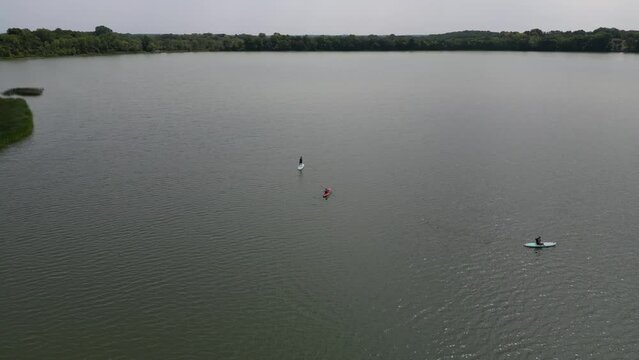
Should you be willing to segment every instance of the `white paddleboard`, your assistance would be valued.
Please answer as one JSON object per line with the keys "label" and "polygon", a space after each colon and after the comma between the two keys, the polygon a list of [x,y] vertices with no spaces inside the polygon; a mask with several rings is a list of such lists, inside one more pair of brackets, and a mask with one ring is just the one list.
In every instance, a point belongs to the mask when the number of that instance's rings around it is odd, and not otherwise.
{"label": "white paddleboard", "polygon": [[558,243],[554,242],[543,242],[543,245],[538,245],[534,242],[530,242],[532,243],[528,243],[524,244],[525,247],[534,248],[544,248],[557,246],[555,245]]}
{"label": "white paddleboard", "polygon": [[304,169],[305,165],[304,163],[300,164],[299,165],[297,168],[300,172],[301,171]]}

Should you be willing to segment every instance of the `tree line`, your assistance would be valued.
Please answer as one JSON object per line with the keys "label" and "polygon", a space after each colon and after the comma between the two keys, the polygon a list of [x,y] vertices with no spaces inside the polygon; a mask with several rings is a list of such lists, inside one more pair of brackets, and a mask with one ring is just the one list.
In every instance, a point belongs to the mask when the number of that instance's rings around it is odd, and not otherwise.
{"label": "tree line", "polygon": [[544,32],[538,29],[522,32],[465,31],[434,35],[283,35],[278,33],[253,35],[244,34],[234,35],[204,33],[200,34],[127,34],[117,33],[104,26],[97,26],[93,32],[85,32],[57,29],[53,30],[43,29],[35,30],[12,28],[0,36],[0,57],[5,58],[62,56],[154,52],[235,51],[410,51],[455,50],[522,51],[605,52],[639,52],[639,31],[628,31],[611,28],[600,28],[593,31],[556,31]]}

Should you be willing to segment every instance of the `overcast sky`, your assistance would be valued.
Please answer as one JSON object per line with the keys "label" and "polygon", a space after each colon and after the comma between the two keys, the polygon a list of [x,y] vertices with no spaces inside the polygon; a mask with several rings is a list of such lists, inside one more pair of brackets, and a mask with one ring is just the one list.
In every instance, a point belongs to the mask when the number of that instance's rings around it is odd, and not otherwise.
{"label": "overcast sky", "polygon": [[0,33],[11,27],[28,28],[60,28],[78,30],[93,30],[96,25],[105,25],[120,33],[200,33],[205,32],[235,34],[240,33],[330,34],[425,34],[464,30],[522,31],[537,27],[543,30],[593,30],[599,27],[616,27],[622,29],[639,29],[639,0],[223,0],[43,0],[0,0]]}

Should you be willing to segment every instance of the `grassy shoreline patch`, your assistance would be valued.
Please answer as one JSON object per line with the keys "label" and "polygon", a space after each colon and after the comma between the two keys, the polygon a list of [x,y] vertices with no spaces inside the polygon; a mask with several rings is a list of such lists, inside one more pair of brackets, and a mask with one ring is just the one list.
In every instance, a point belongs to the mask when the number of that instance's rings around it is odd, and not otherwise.
{"label": "grassy shoreline patch", "polygon": [[20,98],[0,98],[0,149],[25,138],[32,134],[33,130],[33,115],[26,101]]}

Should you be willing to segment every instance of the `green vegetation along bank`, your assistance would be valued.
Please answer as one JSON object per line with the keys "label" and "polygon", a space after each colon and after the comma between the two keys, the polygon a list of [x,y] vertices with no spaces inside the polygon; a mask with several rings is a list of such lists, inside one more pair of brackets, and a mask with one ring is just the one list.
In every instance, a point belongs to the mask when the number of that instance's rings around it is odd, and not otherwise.
{"label": "green vegetation along bank", "polygon": [[24,99],[18,98],[0,98],[0,149],[10,144],[18,141],[30,135],[33,130],[32,112],[30,110],[28,105]]}
{"label": "green vegetation along bank", "polygon": [[582,30],[565,32],[559,31],[544,32],[538,29],[522,32],[466,31],[435,35],[342,35],[338,36],[318,35],[284,35],[276,33],[271,35],[261,34],[257,35],[193,34],[178,35],[172,34],[118,34],[105,26],[98,26],[92,33],[58,29],[53,30],[43,29],[35,30],[12,28],[0,36],[0,58],[42,57],[152,52],[231,51],[417,51],[442,50],[534,51],[593,52],[639,52],[639,31],[629,31],[612,28],[602,28],[589,32]]}

